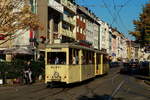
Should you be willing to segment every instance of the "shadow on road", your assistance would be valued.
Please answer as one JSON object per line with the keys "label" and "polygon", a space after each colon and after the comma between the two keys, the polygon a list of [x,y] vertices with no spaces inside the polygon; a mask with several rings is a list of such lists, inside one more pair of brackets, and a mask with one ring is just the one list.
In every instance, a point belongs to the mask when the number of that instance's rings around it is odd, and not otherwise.
{"label": "shadow on road", "polygon": [[72,88],[84,85],[91,83],[95,78],[93,78],[80,82],[67,84],[66,83],[62,83],[58,82],[57,84],[57,82],[52,84],[52,86],[47,85],[47,88]]}
{"label": "shadow on road", "polygon": [[95,94],[93,97],[81,96],[77,99],[80,100],[125,100],[122,98],[112,98],[108,95],[104,95],[100,96]]}

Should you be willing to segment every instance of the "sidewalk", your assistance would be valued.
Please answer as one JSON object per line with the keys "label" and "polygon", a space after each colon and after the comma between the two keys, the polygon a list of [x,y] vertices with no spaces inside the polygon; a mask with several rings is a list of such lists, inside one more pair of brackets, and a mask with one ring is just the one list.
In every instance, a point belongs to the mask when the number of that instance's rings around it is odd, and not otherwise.
{"label": "sidewalk", "polygon": [[31,85],[35,85],[39,84],[44,83],[44,80],[40,80],[42,81],[37,81],[31,84],[21,84],[23,83],[17,84],[0,84],[0,88],[11,87],[26,86]]}
{"label": "sidewalk", "polygon": [[134,77],[139,79],[144,80],[145,83],[149,85],[150,85],[150,76],[145,76],[139,75],[135,75]]}

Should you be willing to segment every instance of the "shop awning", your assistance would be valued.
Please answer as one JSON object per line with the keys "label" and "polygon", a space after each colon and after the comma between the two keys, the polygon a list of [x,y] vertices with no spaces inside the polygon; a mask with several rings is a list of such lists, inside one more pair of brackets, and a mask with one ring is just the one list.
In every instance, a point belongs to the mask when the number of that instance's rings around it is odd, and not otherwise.
{"label": "shop awning", "polygon": [[5,50],[3,53],[6,54],[24,54],[33,55],[34,53],[32,50],[26,47],[13,47],[15,48],[10,48]]}

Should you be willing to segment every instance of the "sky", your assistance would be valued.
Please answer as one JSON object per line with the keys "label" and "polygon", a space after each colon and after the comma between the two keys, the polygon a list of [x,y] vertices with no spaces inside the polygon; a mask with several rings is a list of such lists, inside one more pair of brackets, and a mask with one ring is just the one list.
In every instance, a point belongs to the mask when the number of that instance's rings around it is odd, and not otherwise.
{"label": "sky", "polygon": [[128,33],[131,31],[135,31],[134,30],[133,20],[137,20],[139,18],[139,14],[142,13],[142,9],[146,3],[148,3],[149,0],[76,0],[76,3],[83,6],[87,7],[98,17],[102,20],[106,22],[111,26],[115,28],[117,28],[117,30],[121,32],[128,38],[132,40],[136,39]]}

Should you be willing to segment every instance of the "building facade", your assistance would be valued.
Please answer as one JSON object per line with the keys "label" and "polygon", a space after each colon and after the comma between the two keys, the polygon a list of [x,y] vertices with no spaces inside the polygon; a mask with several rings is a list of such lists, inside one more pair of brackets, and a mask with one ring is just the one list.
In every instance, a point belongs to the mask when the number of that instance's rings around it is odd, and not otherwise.
{"label": "building facade", "polygon": [[109,27],[107,23],[102,21],[99,21],[100,25],[100,32],[99,30],[100,34],[99,37],[100,35],[100,50],[103,50],[107,52],[108,54],[109,52],[109,33],[110,35],[109,31]]}

